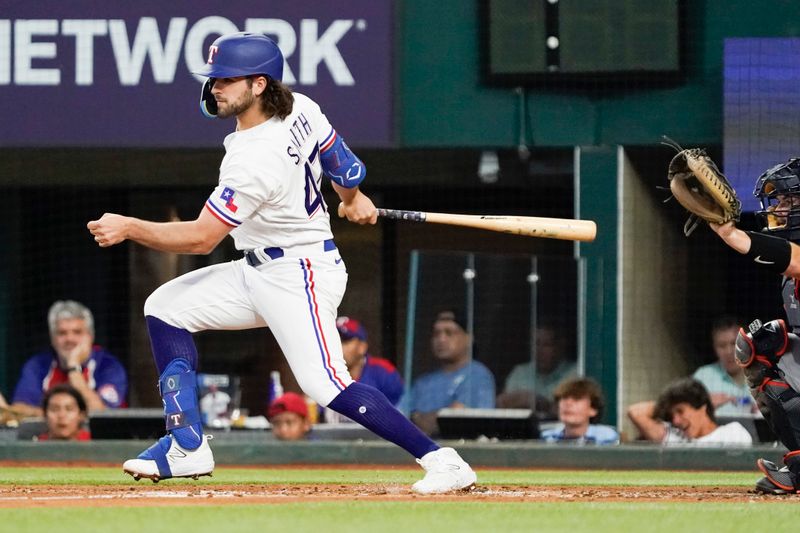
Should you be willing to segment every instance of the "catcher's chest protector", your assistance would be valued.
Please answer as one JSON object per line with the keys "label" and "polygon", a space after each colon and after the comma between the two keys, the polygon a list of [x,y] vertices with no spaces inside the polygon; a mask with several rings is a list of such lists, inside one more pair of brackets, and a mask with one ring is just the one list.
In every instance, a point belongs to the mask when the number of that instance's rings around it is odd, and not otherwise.
{"label": "catcher's chest protector", "polygon": [[782,294],[784,306],[787,318],[787,324],[791,329],[793,333],[800,335],[800,302],[798,301],[797,286],[797,280],[790,278],[785,278],[783,285]]}

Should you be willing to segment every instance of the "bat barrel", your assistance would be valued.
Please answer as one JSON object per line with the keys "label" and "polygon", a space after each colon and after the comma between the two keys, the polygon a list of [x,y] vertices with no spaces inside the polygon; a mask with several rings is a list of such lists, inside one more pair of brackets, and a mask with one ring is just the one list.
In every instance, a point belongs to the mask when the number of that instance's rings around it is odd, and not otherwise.
{"label": "bat barrel", "polygon": [[[378,208],[378,215],[383,218],[394,220],[435,223],[460,226],[533,237],[590,242],[595,239],[597,230],[596,223],[590,220],[566,219],[523,216],[451,214]],[[345,216],[341,203],[339,209],[340,216]]]}
{"label": "bat barrel", "polygon": [[524,216],[484,215],[466,215],[460,214],[426,213],[426,222],[456,225],[532,237],[590,242],[595,239],[597,230],[595,222],[590,220],[566,219]]}

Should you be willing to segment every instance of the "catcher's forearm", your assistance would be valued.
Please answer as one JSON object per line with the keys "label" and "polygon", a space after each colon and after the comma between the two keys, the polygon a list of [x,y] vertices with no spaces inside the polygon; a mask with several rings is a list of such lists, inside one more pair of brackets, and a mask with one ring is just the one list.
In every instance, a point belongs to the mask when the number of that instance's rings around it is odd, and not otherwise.
{"label": "catcher's forearm", "polygon": [[793,254],[792,245],[789,241],[778,237],[755,232],[744,232],[749,239],[750,245],[745,254],[756,263],[760,264],[777,273],[781,274],[785,273],[790,266]]}
{"label": "catcher's forearm", "polygon": [[735,227],[732,222],[722,226],[711,224],[712,228],[728,246],[741,254],[747,254],[751,247],[751,241],[750,237],[746,232]]}

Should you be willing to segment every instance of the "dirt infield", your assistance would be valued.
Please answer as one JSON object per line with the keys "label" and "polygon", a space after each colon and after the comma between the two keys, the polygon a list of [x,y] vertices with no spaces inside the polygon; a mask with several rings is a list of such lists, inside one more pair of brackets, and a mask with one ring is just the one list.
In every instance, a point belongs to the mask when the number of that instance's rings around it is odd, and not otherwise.
{"label": "dirt infield", "polygon": [[[50,485],[0,484],[0,508],[75,507],[202,505],[271,504],[351,500],[366,501],[433,501],[562,502],[693,502],[736,502],[800,500],[800,496],[765,496],[745,487],[702,485],[668,486],[484,485],[480,485],[469,491],[444,495],[424,496],[412,493],[408,484],[334,484],[326,483],[304,484],[275,484],[258,483],[242,484],[174,483],[169,480],[154,483],[146,479],[136,482],[131,479],[130,485],[109,484],[105,485],[66,484]],[[55,467],[117,467],[118,465],[83,462],[11,461],[0,461],[0,466]],[[273,470],[324,469],[372,470],[375,465],[272,465]],[[392,468],[415,470],[411,465]]]}
{"label": "dirt infield", "polygon": [[222,485],[172,488],[167,481],[156,484],[144,480],[129,486],[109,485],[103,486],[69,485],[37,486],[9,485],[0,487],[0,508],[99,506],[142,506],[199,505],[272,504],[299,502],[348,500],[413,501],[427,500],[442,501],[573,502],[659,501],[686,502],[692,501],[715,502],[733,502],[775,500],[774,496],[758,495],[745,489],[726,487],[622,487],[529,486],[495,485],[477,487],[471,491],[446,495],[422,496],[411,493],[408,486],[373,484],[339,485],[322,484],[290,485]]}

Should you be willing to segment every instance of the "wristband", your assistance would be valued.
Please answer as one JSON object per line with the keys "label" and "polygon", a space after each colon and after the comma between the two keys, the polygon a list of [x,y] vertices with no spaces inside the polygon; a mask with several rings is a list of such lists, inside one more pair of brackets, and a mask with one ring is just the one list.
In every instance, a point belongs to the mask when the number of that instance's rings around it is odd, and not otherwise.
{"label": "wristband", "polygon": [[781,238],[761,233],[747,231],[747,235],[750,237],[751,243],[750,249],[745,255],[751,259],[756,263],[760,264],[777,273],[782,274],[787,270],[791,261],[791,245],[789,241]]}

